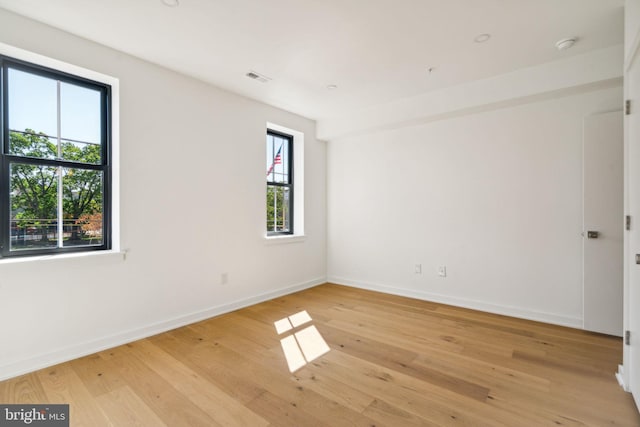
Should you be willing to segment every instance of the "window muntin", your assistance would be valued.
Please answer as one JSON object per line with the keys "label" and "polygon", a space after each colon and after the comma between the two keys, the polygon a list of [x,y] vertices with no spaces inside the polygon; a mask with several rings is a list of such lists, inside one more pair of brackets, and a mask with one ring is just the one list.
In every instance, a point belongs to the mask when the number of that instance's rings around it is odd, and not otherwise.
{"label": "window muntin", "polygon": [[0,234],[1,256],[31,255],[110,248],[110,92],[110,86],[64,73],[0,56],[2,68],[0,91],[3,109],[3,119],[0,172]]}
{"label": "window muntin", "polygon": [[293,136],[269,130],[266,137],[266,172],[267,184],[266,229],[268,235],[293,234]]}

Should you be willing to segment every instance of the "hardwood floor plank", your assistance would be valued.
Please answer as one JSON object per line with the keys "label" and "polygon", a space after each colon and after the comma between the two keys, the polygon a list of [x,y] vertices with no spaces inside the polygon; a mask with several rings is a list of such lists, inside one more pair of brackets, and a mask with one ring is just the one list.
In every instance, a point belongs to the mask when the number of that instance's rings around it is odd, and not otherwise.
{"label": "hardwood floor plank", "polygon": [[86,388],[90,391],[93,396],[98,396],[102,394],[117,390],[127,385],[126,380],[119,375],[116,370],[111,368],[105,360],[97,354],[87,356],[77,359],[71,364],[71,367],[83,382]]}
{"label": "hardwood floor plank", "polygon": [[[288,370],[258,363],[230,349],[221,348],[220,352],[224,354],[224,359],[231,360],[236,368],[252,378],[264,387],[268,396],[274,396],[297,408],[301,409],[317,418],[331,414],[333,419],[330,425],[337,426],[347,425],[352,426],[369,426],[373,423],[365,416],[359,414],[347,407],[341,405],[332,398],[327,398],[311,389],[306,388],[298,383]],[[257,397],[259,402],[263,395]],[[271,419],[272,423],[276,422]]]}
{"label": "hardwood floor plank", "polygon": [[150,341],[183,363],[195,372],[202,376],[216,386],[222,389],[233,398],[245,404],[266,391],[262,386],[233,367],[233,361],[224,360],[218,350],[222,347],[217,341],[196,341],[195,345],[189,346],[190,337],[195,332],[186,328],[181,328],[180,333],[173,331],[154,337],[149,338]]}
{"label": "hardwood floor plank", "polygon": [[140,398],[128,385],[102,394],[96,397],[96,401],[101,407],[104,413],[108,414],[109,421],[115,426],[156,426],[160,427],[167,426]]}
{"label": "hardwood floor plank", "polygon": [[505,427],[515,425],[478,414],[478,408],[485,407],[485,404],[424,382],[348,355],[339,351],[332,351],[320,360],[312,363],[309,369],[318,370],[322,373],[344,379],[362,389],[366,389],[375,396],[401,408],[408,412],[438,425],[462,425],[495,426]]}
{"label": "hardwood floor plank", "polygon": [[516,392],[523,389],[531,389],[540,391],[544,393],[549,392],[551,381],[546,378],[534,375],[524,370],[518,370],[503,366],[499,363],[500,359],[490,362],[460,354],[448,353],[433,348],[429,353],[422,353],[413,363],[429,367],[433,369],[448,373],[453,376],[464,378],[474,383],[483,384],[492,391],[496,389],[504,389],[510,392]]}
{"label": "hardwood floor plank", "polygon": [[9,381],[4,381],[0,382],[0,402],[12,403],[35,404],[47,402],[47,398],[45,392],[39,379],[37,373],[31,373],[17,377]]}
{"label": "hardwood floor plank", "polygon": [[[332,426],[392,427],[413,426],[534,427],[543,426],[640,427],[640,415],[631,396],[619,387],[613,375],[622,358],[622,343],[619,338],[551,325],[337,285],[325,284],[56,366],[0,382],[0,403],[70,403],[72,426],[256,426]],[[301,353],[301,366],[291,372],[281,342],[285,338]],[[289,330],[276,330],[274,323],[305,310],[311,319],[303,324],[292,324]],[[327,353],[321,344],[324,339],[329,348]],[[307,345],[323,349],[314,353]],[[313,326],[319,335],[307,333]]]}
{"label": "hardwood floor plank", "polygon": [[[510,356],[513,350],[512,343],[495,342],[481,339],[475,336],[466,336],[461,329],[445,325],[430,324],[427,320],[422,324],[408,325],[406,321],[400,323],[392,322],[374,314],[354,313],[353,311],[331,310],[333,318],[328,325],[356,334],[368,334],[373,338],[381,341],[385,339],[394,341],[394,345],[403,346],[416,346],[415,350],[422,351],[435,346],[452,351],[463,351],[467,348],[472,348],[476,351],[480,350],[484,352],[497,355]],[[361,320],[357,323],[353,322],[354,317]]]}
{"label": "hardwood floor plank", "polygon": [[320,332],[333,347],[351,355],[414,377],[433,384],[481,401],[485,400],[489,392],[488,388],[470,382],[464,379],[453,377],[444,372],[432,369],[424,365],[418,365],[413,363],[419,354],[409,351],[357,335],[348,333],[328,326],[320,326]]}
{"label": "hardwood floor plank", "polygon": [[363,412],[363,414],[392,426],[409,426],[432,427],[438,427],[441,426],[404,410],[397,406],[388,403],[380,399],[375,399]]}
{"label": "hardwood floor plank", "polygon": [[174,386],[179,392],[203,410],[215,421],[221,425],[243,425],[259,427],[266,427],[269,422],[250,411],[240,402],[234,399],[219,388],[196,373],[181,362],[146,340],[138,341],[131,349],[132,354],[143,360],[145,364]]}
{"label": "hardwood floor plank", "polygon": [[247,406],[251,410],[272,422],[271,426],[288,427],[298,427],[302,426],[315,427],[332,427],[332,424],[323,422],[283,399],[268,392],[265,392],[248,403]]}
{"label": "hardwood floor plank", "polygon": [[47,397],[45,401],[39,403],[69,404],[70,419],[74,426],[85,426],[89,427],[110,426],[114,425],[109,420],[107,416],[80,379],[70,367],[72,362],[69,362],[36,372],[38,377]]}
{"label": "hardwood floor plank", "polygon": [[571,372],[583,376],[605,378],[609,378],[611,371],[615,371],[613,365],[608,373],[604,368],[592,366],[589,364],[583,364],[573,358],[565,358],[554,356],[550,354],[536,354],[529,351],[514,350],[512,357],[517,360],[521,360],[547,368],[553,368],[563,372]]}
{"label": "hardwood floor plank", "polygon": [[371,404],[376,399],[366,391],[354,387],[346,382],[304,369],[296,372],[294,376],[297,382],[302,386],[318,393],[329,399],[331,399],[346,407],[358,412],[364,412]]}
{"label": "hardwood floor plank", "polygon": [[168,425],[214,426],[219,425],[211,417],[173,387],[172,384],[163,379],[147,366],[145,362],[137,358],[130,349],[139,343],[132,343],[99,353],[119,374],[127,379],[127,383],[138,396]]}

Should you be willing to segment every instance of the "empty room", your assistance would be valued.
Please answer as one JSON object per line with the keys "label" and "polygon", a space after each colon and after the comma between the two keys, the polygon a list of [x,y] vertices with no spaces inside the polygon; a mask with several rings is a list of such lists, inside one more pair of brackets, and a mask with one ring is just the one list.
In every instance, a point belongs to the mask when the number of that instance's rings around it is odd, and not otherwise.
{"label": "empty room", "polygon": [[640,426],[640,0],[0,0],[0,426]]}

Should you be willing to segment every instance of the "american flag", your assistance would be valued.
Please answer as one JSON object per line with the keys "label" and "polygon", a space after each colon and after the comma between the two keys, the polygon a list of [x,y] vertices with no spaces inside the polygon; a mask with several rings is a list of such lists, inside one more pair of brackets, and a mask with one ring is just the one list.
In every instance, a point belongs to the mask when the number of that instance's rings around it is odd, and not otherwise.
{"label": "american flag", "polygon": [[281,154],[282,146],[285,144],[282,144],[277,152],[275,156],[272,164],[268,170],[267,173],[267,175],[271,174],[276,164],[282,164],[282,159]]}

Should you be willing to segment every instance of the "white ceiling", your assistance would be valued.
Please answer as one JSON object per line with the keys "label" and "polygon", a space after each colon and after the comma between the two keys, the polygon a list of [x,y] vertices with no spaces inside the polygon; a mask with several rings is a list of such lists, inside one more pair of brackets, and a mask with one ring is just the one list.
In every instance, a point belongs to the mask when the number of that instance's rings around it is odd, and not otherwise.
{"label": "white ceiling", "polygon": [[[623,39],[623,0],[180,0],[180,7],[170,8],[155,0],[0,0],[1,7],[241,94],[313,119],[331,118],[367,107],[411,96],[622,43]],[[574,36],[580,39],[573,48],[560,52],[553,46],[557,40]],[[251,69],[272,78],[268,83],[261,83],[244,76]],[[488,32],[493,37],[486,43],[474,43],[474,37]],[[326,88],[331,84],[339,86],[334,91]]]}

